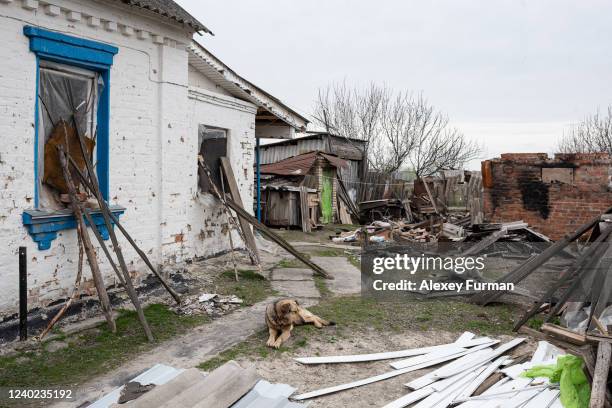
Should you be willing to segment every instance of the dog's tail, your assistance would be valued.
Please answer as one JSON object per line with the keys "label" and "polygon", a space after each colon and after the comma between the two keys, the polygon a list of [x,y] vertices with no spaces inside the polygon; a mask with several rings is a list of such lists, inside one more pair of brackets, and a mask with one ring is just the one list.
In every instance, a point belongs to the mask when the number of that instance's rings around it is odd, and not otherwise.
{"label": "dog's tail", "polygon": [[319,317],[319,318],[321,322],[324,326],[335,326],[336,324],[336,322],[327,320]]}

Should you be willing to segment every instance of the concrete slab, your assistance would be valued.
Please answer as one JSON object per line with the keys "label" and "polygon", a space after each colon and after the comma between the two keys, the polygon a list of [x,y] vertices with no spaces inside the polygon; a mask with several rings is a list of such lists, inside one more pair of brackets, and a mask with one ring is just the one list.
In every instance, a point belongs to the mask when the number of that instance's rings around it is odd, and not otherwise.
{"label": "concrete slab", "polygon": [[288,297],[297,298],[320,298],[319,292],[312,280],[308,281],[290,281],[288,280],[280,281],[275,280],[271,282],[272,288],[284,296]]}
{"label": "concrete slab", "polygon": [[344,257],[312,257],[311,260],[316,264],[320,266],[326,271],[334,277],[335,279],[326,281],[328,287],[333,293],[342,294],[353,294],[361,292],[361,275],[360,270],[353,265]]}
{"label": "concrete slab", "polygon": [[272,271],[270,280],[274,281],[279,280],[304,281],[313,280],[313,272],[311,269],[299,268],[277,268]]}

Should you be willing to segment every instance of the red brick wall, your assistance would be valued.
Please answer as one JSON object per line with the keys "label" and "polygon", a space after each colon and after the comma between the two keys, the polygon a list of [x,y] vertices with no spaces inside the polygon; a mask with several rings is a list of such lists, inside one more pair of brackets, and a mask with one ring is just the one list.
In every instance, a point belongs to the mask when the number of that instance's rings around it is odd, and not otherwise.
{"label": "red brick wall", "polygon": [[[554,159],[549,159],[546,153],[522,153],[520,154],[502,154],[500,158],[482,162],[485,220],[492,222],[506,222],[522,220],[554,240],[558,240],[599,214],[612,205],[612,189],[610,185],[611,156],[603,153],[587,154],[555,154]],[[557,182],[543,182],[542,177],[542,168],[559,170],[545,170],[546,173],[559,171],[565,175],[573,173],[572,184]]]}

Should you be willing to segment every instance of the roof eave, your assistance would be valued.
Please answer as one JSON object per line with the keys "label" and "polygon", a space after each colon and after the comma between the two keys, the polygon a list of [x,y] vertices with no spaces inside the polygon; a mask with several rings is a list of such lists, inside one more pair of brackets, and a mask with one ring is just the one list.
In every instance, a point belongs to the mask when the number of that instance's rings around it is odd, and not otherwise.
{"label": "roof eave", "polygon": [[277,98],[251,83],[239,75],[201,45],[197,41],[192,41],[188,48],[189,53],[212,68],[223,80],[225,84],[224,88],[230,92],[238,92],[242,98],[244,98],[253,103],[257,106],[265,109],[280,120],[298,131],[305,131],[306,127],[309,122],[307,118],[297,112],[286,105]]}

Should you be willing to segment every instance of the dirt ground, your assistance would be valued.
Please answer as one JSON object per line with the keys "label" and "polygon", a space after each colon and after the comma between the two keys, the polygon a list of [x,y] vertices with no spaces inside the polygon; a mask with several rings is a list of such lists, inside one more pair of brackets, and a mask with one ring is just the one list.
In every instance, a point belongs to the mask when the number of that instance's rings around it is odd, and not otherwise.
{"label": "dirt ground", "polygon": [[[352,333],[332,342],[313,339],[295,352],[279,354],[266,358],[239,358],[235,359],[243,366],[254,366],[262,377],[271,382],[287,383],[297,388],[296,394],[366,378],[393,370],[389,365],[392,360],[373,362],[345,364],[302,365],[293,360],[294,357],[335,355],[340,354],[358,354],[406,349],[454,342],[460,334],[434,330],[420,332],[413,331],[398,333],[381,331],[372,329]],[[368,407],[380,407],[410,392],[403,384],[428,373],[432,369],[423,369],[379,382],[309,400],[311,408]],[[528,341],[513,351],[516,355],[535,350],[536,342]],[[503,342],[508,341],[514,337],[506,335],[493,336]],[[299,326],[295,333],[299,335]]]}

